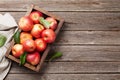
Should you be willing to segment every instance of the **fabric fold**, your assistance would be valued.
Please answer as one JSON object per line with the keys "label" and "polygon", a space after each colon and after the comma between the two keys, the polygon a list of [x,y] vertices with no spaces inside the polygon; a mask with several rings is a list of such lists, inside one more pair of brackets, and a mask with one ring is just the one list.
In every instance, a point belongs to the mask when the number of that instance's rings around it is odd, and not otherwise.
{"label": "fabric fold", "polygon": [[[0,13],[0,34],[4,35],[7,39],[7,40],[2,48],[1,46],[0,49],[0,80],[3,80],[6,76],[8,73],[10,69],[11,63],[12,62],[5,57],[6,52],[10,46],[11,41],[14,34],[17,29],[17,24],[12,16],[8,13],[4,14],[6,15],[1,15]],[[8,22],[5,21],[6,19],[7,21]]]}

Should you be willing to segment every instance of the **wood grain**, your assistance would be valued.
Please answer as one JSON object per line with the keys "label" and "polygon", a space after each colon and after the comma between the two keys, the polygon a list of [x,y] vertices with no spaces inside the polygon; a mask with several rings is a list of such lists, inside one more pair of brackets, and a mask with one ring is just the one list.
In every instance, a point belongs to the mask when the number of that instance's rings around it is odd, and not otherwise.
{"label": "wood grain", "polygon": [[57,52],[58,51],[62,52],[63,54],[64,55],[60,58],[53,61],[62,61],[60,62],[64,61],[62,62],[66,61],[64,62],[71,61],[78,61],[76,62],[81,61],[115,61],[113,62],[118,61],[120,61],[120,46],[72,46],[66,45],[68,46],[53,46],[52,50],[48,53],[51,54],[53,54],[53,50]]}
{"label": "wood grain", "polygon": [[[115,12],[107,13],[109,12],[105,13],[100,13],[84,12],[52,12],[50,13],[55,14],[65,19],[65,23],[62,29],[63,30],[73,30],[71,31],[78,30],[103,30],[101,31],[110,30],[120,30],[120,23],[119,25],[120,21],[120,14],[119,12]],[[26,12],[10,12],[9,13],[13,15],[11,16],[14,16],[17,22],[19,21],[20,17],[24,16]],[[1,13],[3,14],[7,12],[0,12]]]}
{"label": "wood grain", "polygon": [[6,78],[5,80],[16,80],[16,78],[20,80],[25,80],[25,79],[27,75],[27,79],[30,80],[34,80],[38,79],[43,80],[52,80],[50,79],[55,80],[119,80],[120,78],[120,74],[9,74]]}
{"label": "wood grain", "polygon": [[16,21],[17,21],[24,15],[31,4],[34,4],[42,8],[51,12],[52,13],[64,18],[65,19],[65,23],[61,31],[59,36],[56,41],[53,45],[52,49],[56,51],[59,51],[63,53],[62,57],[51,62],[49,64],[45,62],[41,72],[37,73],[30,70],[24,67],[20,67],[17,63],[14,62],[10,71],[8,75],[5,80],[16,80],[16,78],[19,80],[24,80],[27,75],[27,79],[32,80],[40,79],[43,80],[119,80],[120,78],[120,65],[119,67],[120,61],[120,26],[120,0],[49,0],[33,0],[0,0],[0,13],[4,13],[9,12],[15,17]]}
{"label": "wood grain", "polygon": [[[40,72],[41,73],[45,73],[45,74],[47,73],[54,74],[52,73],[69,74],[67,73],[72,74],[76,74],[87,73],[85,74],[89,73],[87,74],[94,73],[102,73],[100,74],[105,73],[103,74],[108,73],[120,73],[120,62],[51,62],[48,64],[49,63],[44,63],[43,67]],[[34,72],[24,67],[20,67],[19,65],[15,63],[15,64],[12,65],[12,68],[10,72],[10,73],[14,74],[13,73],[17,74],[18,73],[37,73],[35,72]]]}
{"label": "wood grain", "polygon": [[40,0],[33,0],[35,1],[31,0],[0,0],[0,11],[25,11],[28,9],[26,8],[30,6],[28,5],[34,4],[45,9],[49,11],[120,11],[120,0],[89,0],[91,1],[87,0],[54,0],[48,1],[50,0],[44,0],[38,1]]}
{"label": "wood grain", "polygon": [[66,44],[65,45],[71,44],[78,45],[89,45],[87,44],[92,45],[120,45],[120,31],[61,31],[59,36],[57,38],[56,42],[53,44],[57,45],[55,44],[60,45]]}

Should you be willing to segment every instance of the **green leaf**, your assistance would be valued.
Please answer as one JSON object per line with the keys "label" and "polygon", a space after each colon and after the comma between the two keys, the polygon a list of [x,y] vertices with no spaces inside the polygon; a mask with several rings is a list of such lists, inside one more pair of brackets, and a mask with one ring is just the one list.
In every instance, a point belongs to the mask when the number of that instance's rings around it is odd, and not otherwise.
{"label": "green leaf", "polygon": [[62,56],[62,53],[60,52],[56,52],[51,56],[52,57],[48,60],[51,61],[54,59],[58,58]]}
{"label": "green leaf", "polygon": [[40,16],[39,21],[44,27],[49,29],[50,27],[50,22],[49,22],[42,17],[41,18]]}
{"label": "green leaf", "polygon": [[21,55],[20,58],[20,66],[25,64],[26,60],[26,58],[27,52],[23,52],[25,53]]}
{"label": "green leaf", "polygon": [[4,35],[0,34],[0,47],[2,47],[5,43],[7,39]]}
{"label": "green leaf", "polygon": [[16,44],[17,42],[19,45],[20,41],[20,31],[18,31],[14,34],[13,38],[14,36],[14,40]]}

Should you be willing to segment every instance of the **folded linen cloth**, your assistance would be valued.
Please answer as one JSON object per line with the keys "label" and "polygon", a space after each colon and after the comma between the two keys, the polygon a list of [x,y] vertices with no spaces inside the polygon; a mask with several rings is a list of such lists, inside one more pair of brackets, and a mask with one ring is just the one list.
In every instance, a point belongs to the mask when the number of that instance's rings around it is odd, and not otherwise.
{"label": "folded linen cloth", "polygon": [[5,55],[7,50],[10,46],[11,39],[14,33],[17,29],[17,24],[13,17],[8,13],[7,13],[3,15],[0,14],[0,34],[4,35],[7,39],[7,40],[4,45],[4,47],[3,45],[0,49],[0,80],[3,80],[6,76],[9,71],[11,64],[11,63],[7,58],[6,60]]}

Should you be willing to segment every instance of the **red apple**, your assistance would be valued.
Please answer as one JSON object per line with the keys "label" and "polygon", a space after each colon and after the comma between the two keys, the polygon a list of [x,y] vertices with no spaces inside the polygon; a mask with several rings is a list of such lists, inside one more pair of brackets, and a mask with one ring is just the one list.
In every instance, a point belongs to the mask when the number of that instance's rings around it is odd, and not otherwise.
{"label": "red apple", "polygon": [[32,37],[33,36],[36,38],[40,38],[41,36],[42,30],[43,32],[44,28],[41,24],[36,24],[32,27],[34,28],[31,30]]}
{"label": "red apple", "polygon": [[51,43],[55,41],[56,36],[55,32],[51,29],[47,29],[42,32],[42,36],[43,40],[47,43]]}
{"label": "red apple", "polygon": [[32,39],[32,35],[29,33],[25,32],[21,32],[20,35],[20,42],[21,44],[25,41],[29,39]]}
{"label": "red apple", "polygon": [[33,27],[33,21],[27,16],[23,16],[25,17],[20,18],[19,22],[18,25],[19,23],[19,28],[24,31],[30,31]]}
{"label": "red apple", "polygon": [[24,50],[23,45],[19,44],[15,44],[12,48],[12,55],[16,57],[17,58],[19,58],[24,52]]}
{"label": "red apple", "polygon": [[43,15],[41,12],[37,11],[33,11],[30,15],[30,17],[35,24],[39,23],[39,17],[42,17]]}
{"label": "red apple", "polygon": [[57,28],[57,22],[54,18],[50,17],[48,17],[44,20],[46,20],[50,23],[50,27],[53,31],[54,30]]}
{"label": "red apple", "polygon": [[36,46],[34,40],[30,39],[27,40],[22,43],[22,44],[24,48],[25,51],[27,52],[31,52],[35,50]]}
{"label": "red apple", "polygon": [[26,60],[26,61],[33,65],[37,65],[40,61],[40,56],[39,52],[36,51],[28,54],[27,53]]}
{"label": "red apple", "polygon": [[36,48],[37,50],[41,52],[45,50],[47,45],[45,41],[41,38],[39,38],[35,40]]}

